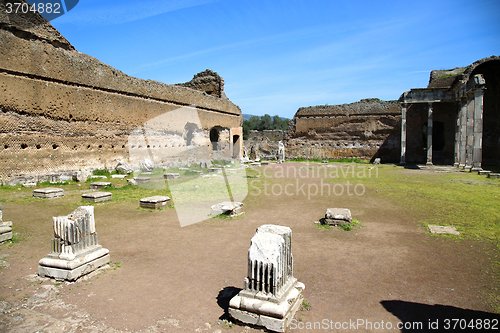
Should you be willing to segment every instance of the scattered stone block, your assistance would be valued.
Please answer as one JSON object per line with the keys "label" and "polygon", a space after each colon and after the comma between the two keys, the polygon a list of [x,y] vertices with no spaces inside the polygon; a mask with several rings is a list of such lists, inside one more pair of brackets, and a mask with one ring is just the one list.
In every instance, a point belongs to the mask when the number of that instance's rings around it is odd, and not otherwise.
{"label": "scattered stone block", "polygon": [[101,175],[91,175],[90,178],[93,179],[107,179],[107,176]]}
{"label": "scattered stone block", "polygon": [[133,179],[127,179],[127,184],[130,185],[138,185],[137,181],[136,180],[132,178]]}
{"label": "scattered stone block", "polygon": [[492,171],[484,170],[479,170],[478,173],[478,175],[489,175],[491,172]]}
{"label": "scattered stone block", "polygon": [[213,168],[208,168],[208,172],[221,172],[222,170],[222,168],[218,167],[211,167]]}
{"label": "scattered stone block", "polygon": [[41,189],[37,189],[33,190],[33,197],[40,198],[48,198],[46,199],[56,198],[64,196],[64,190],[59,188],[43,188]]}
{"label": "scattered stone block", "polygon": [[110,176],[114,179],[123,179],[127,177],[127,175],[118,175],[114,174],[116,175],[112,175]]}
{"label": "scattered stone block", "polygon": [[112,185],[111,184],[110,182],[92,182],[94,183],[90,183],[90,189],[95,189],[99,190]]}
{"label": "scattered stone block", "polygon": [[24,187],[36,187],[37,185],[37,183],[35,182],[28,182],[30,183],[25,183],[21,185]]}
{"label": "scattered stone block", "polygon": [[227,201],[229,202],[224,202],[211,206],[211,215],[216,215],[225,214],[231,216],[229,217],[234,217],[243,214],[243,203],[239,202],[233,202]]}
{"label": "scattered stone block", "polygon": [[489,173],[487,177],[488,178],[500,178],[500,173]]}
{"label": "scattered stone block", "polygon": [[151,181],[151,178],[150,177],[142,176],[138,176],[140,177],[136,177],[132,178],[136,181],[137,184],[143,184],[147,183]]}
{"label": "scattered stone block", "polygon": [[335,226],[346,223],[352,223],[352,218],[351,213],[349,209],[341,208],[328,208],[326,211],[324,220],[324,224]]}
{"label": "scattered stone block", "polygon": [[450,226],[448,226],[428,225],[429,229],[429,231],[432,233],[443,234],[452,234],[457,235],[461,234],[455,229],[457,228]]}
{"label": "scattered stone block", "polygon": [[380,165],[381,163],[381,158],[375,158],[373,164],[376,165]]}
{"label": "scattered stone block", "polygon": [[94,210],[94,206],[81,206],[68,216],[54,217],[53,222],[54,237],[51,242],[51,252],[44,258],[39,261],[38,274],[43,277],[53,277],[51,278],[73,281],[86,274],[90,273],[100,267],[110,262],[109,250],[104,248],[98,244],[97,234],[95,229]]}
{"label": "scattered stone block", "polygon": [[0,204],[0,243],[7,241],[12,239],[13,235],[12,230],[12,222],[3,222],[3,216],[2,207]]}
{"label": "scattered stone block", "polygon": [[140,200],[140,206],[141,208],[150,209],[156,209],[161,207],[165,207],[169,205],[171,200],[168,196],[151,196],[153,197],[149,197],[141,199]]}
{"label": "scattered stone block", "polygon": [[261,165],[261,163],[259,162],[254,162],[250,163],[250,166],[253,167],[260,167]]}
{"label": "scattered stone block", "polygon": [[164,175],[164,179],[175,179],[180,177],[180,174],[178,173],[165,173]]}
{"label": "scattered stone block", "polygon": [[252,325],[263,326],[269,330],[277,332],[285,332],[303,300],[302,292],[305,288],[304,284],[299,282],[293,276],[293,260],[291,248],[292,232],[290,228],[276,225],[264,225],[258,228],[251,241],[251,245],[248,254],[248,275],[244,281],[244,289],[230,300],[228,311],[231,317],[241,322]]}
{"label": "scattered stone block", "polygon": [[149,159],[144,159],[140,164],[140,170],[144,172],[152,172],[154,168],[154,162]]}
{"label": "scattered stone block", "polygon": [[110,201],[112,198],[112,193],[110,192],[90,192],[92,193],[88,193],[82,194],[83,201],[84,200],[90,202],[95,202],[95,203],[99,202],[103,202]]}
{"label": "scattered stone block", "polygon": [[119,162],[115,168],[116,172],[117,172],[121,174],[131,174],[133,171],[132,167],[128,164],[124,162]]}
{"label": "scattered stone block", "polygon": [[268,161],[263,161],[262,160],[261,165],[268,165],[271,163]]}
{"label": "scattered stone block", "polygon": [[322,163],[324,163],[325,164],[330,162],[327,160],[322,160],[321,164]]}

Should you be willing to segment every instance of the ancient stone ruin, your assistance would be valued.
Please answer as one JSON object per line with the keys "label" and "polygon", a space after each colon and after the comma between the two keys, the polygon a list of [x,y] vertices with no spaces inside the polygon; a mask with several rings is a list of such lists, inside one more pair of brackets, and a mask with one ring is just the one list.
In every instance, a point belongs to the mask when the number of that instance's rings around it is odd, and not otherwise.
{"label": "ancient stone ruin", "polygon": [[230,300],[229,314],[238,321],[252,325],[263,326],[269,330],[284,333],[303,299],[302,292],[305,286],[293,276],[293,259],[291,249],[292,231],[288,227],[273,225],[264,225],[258,228],[251,241],[251,245],[248,254],[248,275],[244,281],[244,289]]}
{"label": "ancient stone ruin", "polygon": [[151,196],[153,197],[149,197],[140,199],[140,207],[146,209],[156,209],[165,207],[169,205],[171,201],[171,199],[167,196]]}
{"label": "ancient stone ruin", "polygon": [[239,215],[243,214],[243,203],[239,202],[235,202],[227,201],[229,202],[224,202],[214,205],[211,206],[211,215],[216,216],[214,215],[219,215],[224,214],[229,216],[230,217],[235,217]]}
{"label": "ancient stone ruin", "polygon": [[53,217],[53,221],[54,237],[51,241],[51,252],[44,258],[39,261],[38,274],[43,277],[51,277],[57,279],[73,281],[84,275],[89,273],[110,262],[109,250],[104,248],[99,244],[95,227],[94,210],[94,206],[81,206],[68,216]]}
{"label": "ancient stone ruin", "polygon": [[12,222],[3,222],[2,204],[1,206],[0,204],[0,243],[7,241],[12,239],[13,235],[12,230]]}
{"label": "ancient stone ruin", "polygon": [[337,225],[348,223],[352,223],[352,219],[351,212],[349,209],[341,208],[328,208],[326,211],[324,220],[323,218],[322,220],[322,224],[327,224],[333,226],[339,226]]}
{"label": "ancient stone ruin", "polygon": [[323,159],[354,158],[370,159],[381,156],[387,161],[398,161],[398,153],[400,145],[401,109],[399,101],[383,101],[373,98],[349,104],[337,105],[327,105],[299,108],[294,117],[290,122],[286,135],[286,143],[287,155],[291,158]]}
{"label": "ancient stone ruin", "polygon": [[402,109],[400,163],[450,164],[468,171],[481,171],[483,165],[500,165],[500,133],[497,128],[500,121],[500,56],[491,56],[477,61],[466,67],[447,70],[432,71],[429,83],[427,88],[416,88],[402,94],[399,101]]}
{"label": "ancient stone ruin", "polygon": [[33,197],[38,198],[49,199],[56,198],[64,196],[64,190],[60,188],[40,188],[42,189],[37,189],[33,190]]}
{"label": "ancient stone ruin", "polygon": [[[78,51],[53,26],[37,13],[31,12],[13,15],[5,14],[5,2],[0,2],[0,91],[0,176],[0,182],[10,184],[43,181],[49,173],[67,174],[70,179],[76,172],[115,166],[120,162],[127,163],[120,172],[128,174],[138,169],[138,164],[145,158],[159,157],[151,161],[157,165],[176,166],[215,159],[239,159],[242,155],[242,116],[240,108],[225,97],[222,78],[213,71],[203,71],[190,84],[172,85],[131,77],[114,68]],[[162,116],[180,110],[168,122],[169,127],[143,125],[150,121],[157,122]],[[129,138],[137,128],[146,135],[141,142],[130,142]],[[201,157],[191,153],[195,147],[203,147],[207,153]],[[132,149],[141,160],[130,160]],[[192,106],[193,112],[186,110],[186,105]],[[160,152],[168,148],[168,153]]]}

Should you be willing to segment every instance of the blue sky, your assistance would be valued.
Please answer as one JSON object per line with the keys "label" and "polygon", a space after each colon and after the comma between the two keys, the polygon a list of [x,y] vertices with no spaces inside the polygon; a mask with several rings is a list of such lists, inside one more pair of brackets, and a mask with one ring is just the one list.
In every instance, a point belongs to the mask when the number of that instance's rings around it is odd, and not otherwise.
{"label": "blue sky", "polygon": [[427,86],[431,70],[466,66],[479,59],[500,54],[500,0],[373,1],[257,0],[146,0],[142,1],[114,0],[81,0],[73,10],[51,22],[79,51],[90,55],[132,76],[171,84],[189,81],[195,74],[208,68],[217,72],[225,79],[225,91],[228,98],[242,109],[243,113],[258,115],[268,114],[291,118],[299,107],[315,105],[352,103],[363,98],[397,99],[406,90]]}

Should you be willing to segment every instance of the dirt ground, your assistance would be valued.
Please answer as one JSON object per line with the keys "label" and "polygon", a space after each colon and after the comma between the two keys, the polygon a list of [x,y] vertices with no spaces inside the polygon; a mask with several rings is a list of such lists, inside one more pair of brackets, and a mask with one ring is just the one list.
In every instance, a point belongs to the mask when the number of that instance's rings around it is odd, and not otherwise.
{"label": "dirt ground", "polygon": [[[29,205],[15,200],[3,203],[4,221],[13,221],[22,239],[18,243],[0,245],[0,256],[5,267],[0,270],[0,332],[118,332],[122,331],[155,332],[256,332],[264,330],[229,322],[225,311],[230,297],[242,287],[247,271],[247,252],[256,228],[264,224],[277,224],[290,227],[293,231],[292,248],[294,260],[294,275],[305,284],[304,297],[309,306],[297,311],[290,331],[307,332],[385,332],[437,331],[428,327],[437,320],[440,328],[445,328],[446,319],[499,320],[487,296],[498,286],[490,274],[492,267],[491,258],[499,254],[495,243],[431,236],[407,207],[400,207],[374,188],[367,187],[364,195],[320,196],[308,197],[300,192],[293,195],[267,195],[262,190],[259,196],[251,185],[242,217],[231,219],[211,219],[181,228],[174,208],[151,212],[139,209],[129,202],[111,202],[95,205],[96,226],[100,244],[110,250],[112,265],[73,283],[62,283],[36,276],[38,261],[48,253],[52,236],[52,216],[68,215],[67,201],[78,201],[82,191],[68,192],[64,198],[48,200],[31,200]],[[313,223],[323,217],[327,207],[347,207],[362,224],[352,231],[319,228]],[[409,173],[430,171],[401,169],[397,172]],[[293,183],[292,179],[279,179],[280,184]],[[405,322],[406,328],[396,329],[397,322]],[[299,163],[285,163],[287,167],[299,167]],[[301,179],[307,184],[318,179]]]}

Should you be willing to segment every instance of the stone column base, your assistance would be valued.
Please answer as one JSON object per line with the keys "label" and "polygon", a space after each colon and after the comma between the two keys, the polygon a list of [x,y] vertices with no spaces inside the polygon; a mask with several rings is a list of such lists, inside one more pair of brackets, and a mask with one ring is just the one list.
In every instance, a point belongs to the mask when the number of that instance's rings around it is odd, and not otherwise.
{"label": "stone column base", "polygon": [[0,243],[4,242],[5,241],[11,240],[13,236],[12,229],[12,222],[0,222]]}
{"label": "stone column base", "polygon": [[83,257],[77,258],[71,261],[62,259],[45,258],[40,260],[38,270],[38,274],[43,277],[48,277],[63,280],[73,281],[84,275],[88,274],[100,267],[109,263],[110,259],[109,250],[102,248]]}
{"label": "stone column base", "polygon": [[262,326],[271,331],[280,332],[285,332],[296,312],[301,306],[303,299],[302,291],[305,287],[303,283],[297,282],[287,295],[279,304],[273,302],[245,296],[236,295],[231,299],[228,311],[231,317],[241,322],[252,325],[258,326]]}

